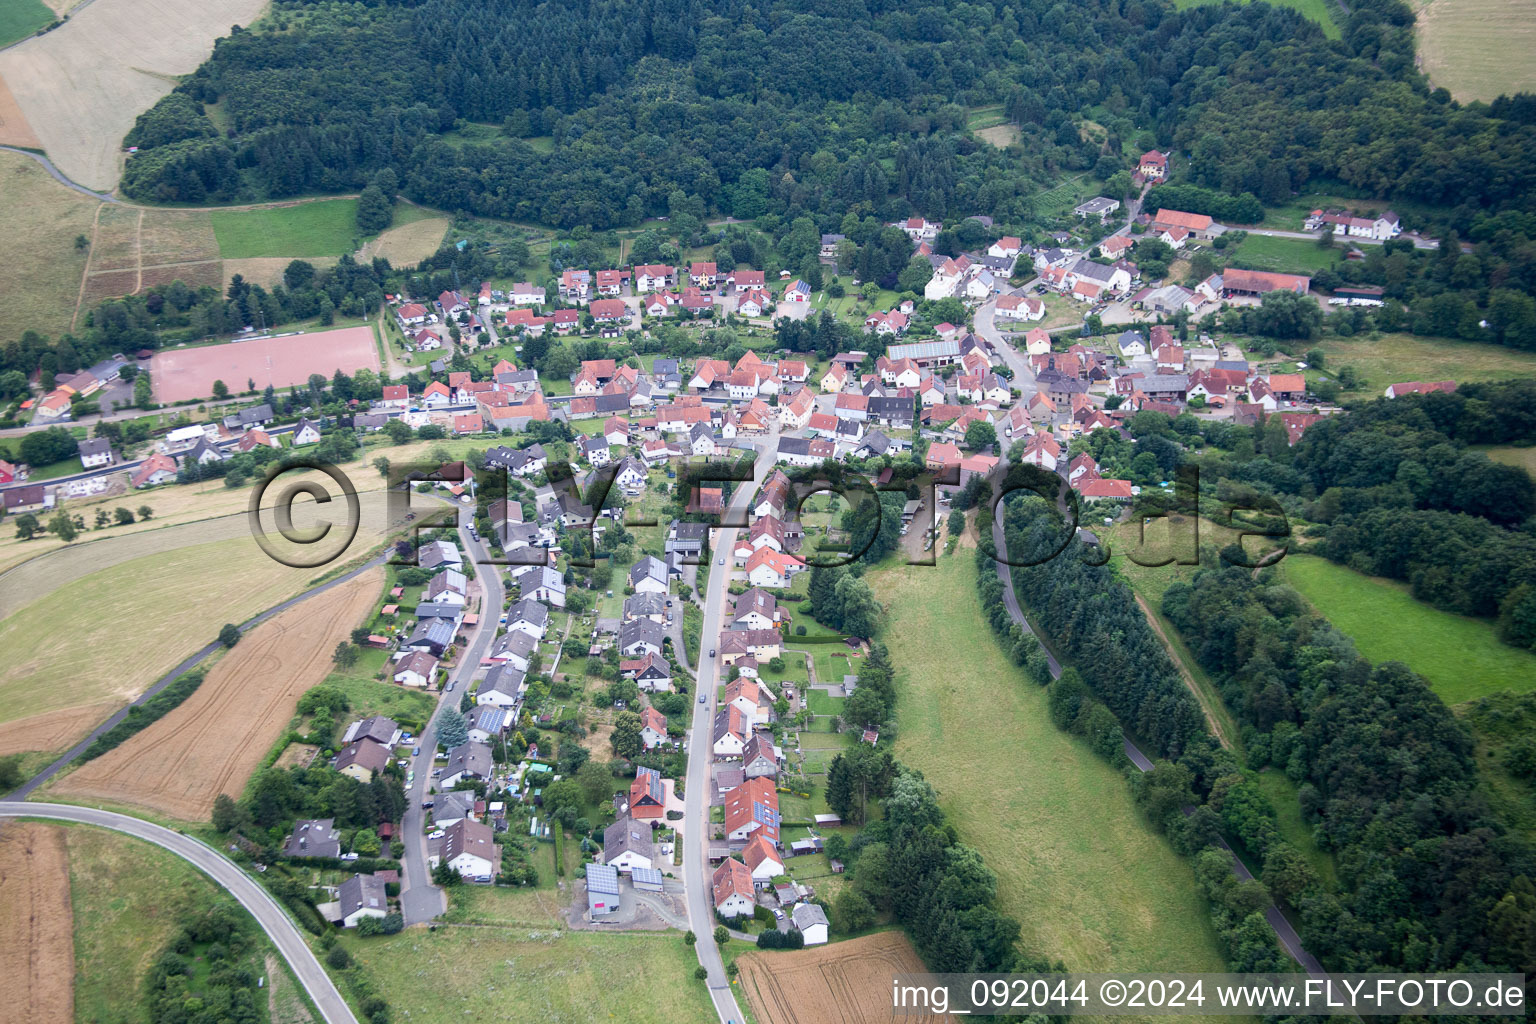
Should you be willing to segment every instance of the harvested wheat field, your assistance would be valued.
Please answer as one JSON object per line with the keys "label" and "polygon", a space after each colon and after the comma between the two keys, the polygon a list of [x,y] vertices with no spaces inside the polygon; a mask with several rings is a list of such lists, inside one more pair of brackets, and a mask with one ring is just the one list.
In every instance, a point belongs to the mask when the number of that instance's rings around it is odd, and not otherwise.
{"label": "harvested wheat field", "polygon": [[124,206],[104,205],[96,220],[92,240],[89,273],[119,270],[136,270],[140,261],[140,225],[145,215],[143,210]]}
{"label": "harvested wheat field", "polygon": [[117,702],[103,702],[94,704],[79,705],[0,724],[0,758],[17,753],[64,750],[97,725],[111,716],[118,706]]}
{"label": "harvested wheat field", "polygon": [[412,266],[433,255],[441,244],[450,225],[447,217],[433,217],[386,229],[375,239],[365,244],[355,257],[360,261],[381,257],[387,259],[395,267]]}
{"label": "harvested wheat field", "polygon": [[74,1017],[74,940],[68,853],[63,828],[34,822],[9,822],[0,828],[0,978],[4,979],[6,1018],[33,1024],[72,1024]]}
{"label": "harvested wheat field", "polygon": [[4,79],[0,76],[0,144],[33,149],[40,149],[41,145]]}
{"label": "harvested wheat field", "polygon": [[[870,1024],[892,1020],[891,991],[893,976],[927,971],[903,934],[892,930],[843,942],[791,952],[751,952],[736,959],[741,989],[749,1000],[756,1019],[764,1024]],[[937,1014],[901,1018],[921,1024],[937,1024],[941,1019]]]}
{"label": "harvested wheat field", "polygon": [[211,52],[215,39],[227,34],[233,24],[248,24],[266,7],[266,0],[95,0],[59,28],[0,53],[0,71],[51,159],[69,178],[102,192],[116,187],[121,171],[121,143],[137,116],[173,89],[175,77],[191,73]]}
{"label": "harvested wheat field", "polygon": [[28,156],[0,151],[0,212],[4,217],[8,258],[0,263],[0,339],[12,340],[29,328],[54,338],[70,327],[88,254],[75,246],[77,236],[91,237],[93,217],[102,204],[54,181],[42,167]]}
{"label": "harvested wheat field", "polygon": [[381,591],[383,570],[375,569],[299,604],[252,631],[215,666],[201,686],[184,704],[122,745],[64,777],[50,792],[62,796],[107,800],[141,806],[183,821],[206,820],[219,793],[238,797],[249,775],[288,725],[300,694],[321,682],[332,669],[332,651],[364,617]]}

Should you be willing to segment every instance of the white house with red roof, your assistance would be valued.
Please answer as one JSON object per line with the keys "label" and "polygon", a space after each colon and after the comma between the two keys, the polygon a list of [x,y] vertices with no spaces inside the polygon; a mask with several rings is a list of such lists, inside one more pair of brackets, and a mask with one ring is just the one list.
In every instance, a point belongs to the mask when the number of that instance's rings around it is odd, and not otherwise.
{"label": "white house with red roof", "polygon": [[1046,314],[1045,304],[1037,297],[1021,295],[1000,295],[996,301],[995,316],[1000,319],[1019,321],[1037,321],[1043,319]]}
{"label": "white house with red roof", "polygon": [[1146,181],[1161,181],[1166,179],[1169,168],[1169,160],[1167,155],[1157,150],[1152,150],[1143,154],[1138,162],[1138,175]]}

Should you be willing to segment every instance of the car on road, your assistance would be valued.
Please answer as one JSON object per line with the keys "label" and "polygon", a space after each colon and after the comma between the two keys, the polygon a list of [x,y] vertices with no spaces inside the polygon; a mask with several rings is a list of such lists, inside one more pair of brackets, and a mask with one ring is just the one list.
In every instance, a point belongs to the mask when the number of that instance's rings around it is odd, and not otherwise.
{"label": "car on road", "polygon": [[456,681],[449,683],[446,687],[444,692],[452,691],[456,685]]}
{"label": "car on road", "polygon": [[725,564],[725,560],[723,556],[717,560],[717,565],[722,566]]}
{"label": "car on road", "polygon": [[698,700],[699,703],[702,704],[706,703],[706,695],[700,693]]}
{"label": "car on road", "polygon": [[419,756],[421,752],[421,749],[419,745],[413,747],[413,751],[412,752],[413,756]]}

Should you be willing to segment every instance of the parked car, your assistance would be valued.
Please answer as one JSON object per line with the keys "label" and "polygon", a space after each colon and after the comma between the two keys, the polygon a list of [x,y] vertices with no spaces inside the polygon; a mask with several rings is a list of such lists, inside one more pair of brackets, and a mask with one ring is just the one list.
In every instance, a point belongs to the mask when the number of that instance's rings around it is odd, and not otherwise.
{"label": "parked car", "polygon": [[421,752],[421,749],[419,745],[413,747],[413,751],[412,752],[413,756],[419,756]]}
{"label": "parked car", "polygon": [[427,834],[429,839],[440,839],[444,837],[444,830],[440,829],[437,829]]}

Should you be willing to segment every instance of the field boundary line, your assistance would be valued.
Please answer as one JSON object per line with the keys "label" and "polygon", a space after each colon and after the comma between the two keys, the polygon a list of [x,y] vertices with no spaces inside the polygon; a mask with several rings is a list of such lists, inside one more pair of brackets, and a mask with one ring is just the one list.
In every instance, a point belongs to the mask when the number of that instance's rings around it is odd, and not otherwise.
{"label": "field boundary line", "polygon": [[100,213],[105,203],[98,205],[93,218],[90,248],[87,254],[87,260],[82,272],[80,284],[77,294],[77,301],[72,316],[70,327],[71,332],[75,329],[81,304],[82,304],[87,285],[91,272],[90,268],[95,255]]}

